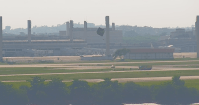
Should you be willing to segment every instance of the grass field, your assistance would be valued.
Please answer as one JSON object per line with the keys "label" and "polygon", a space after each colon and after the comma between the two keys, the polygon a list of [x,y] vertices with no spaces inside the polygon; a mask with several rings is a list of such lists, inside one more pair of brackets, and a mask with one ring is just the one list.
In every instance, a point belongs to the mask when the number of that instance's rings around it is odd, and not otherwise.
{"label": "grass field", "polygon": [[[106,71],[110,71],[114,69],[109,68],[111,69],[96,69],[92,70],[94,69],[82,70],[74,70],[62,69],[43,67],[27,67],[23,68],[19,67],[21,68],[0,68],[0,75],[15,74],[33,74],[48,73],[65,73],[80,72],[93,72]],[[116,69],[116,71],[122,70],[120,69]],[[126,69],[125,69],[123,70],[128,70]]]}
{"label": "grass field", "polygon": [[[197,76],[199,75],[199,71],[197,70],[181,70],[177,71],[145,71],[129,72],[125,72],[103,73],[84,73],[72,74],[68,74],[50,75],[39,75],[43,78],[48,80],[54,78],[59,78],[64,80],[81,79],[96,79],[113,78],[132,78],[149,77],[161,77],[178,76]],[[35,77],[36,76],[32,76],[26,75],[28,76],[24,75],[26,76],[2,76],[0,77],[0,81],[4,81],[19,80],[29,80],[33,77]]]}
{"label": "grass field", "polygon": [[[195,88],[199,90],[199,80],[184,80],[185,82],[185,86],[191,88]],[[167,82],[169,81],[153,81],[151,82],[135,82],[138,84],[144,86],[158,85],[164,84],[162,83]]]}
{"label": "grass field", "polygon": [[[37,73],[35,74],[44,73],[62,73],[79,72],[94,72],[105,71],[109,71],[113,70],[111,68],[109,69],[93,69],[77,70],[69,70],[71,69],[67,66],[59,69],[59,67],[54,68],[52,67],[24,67],[8,68],[0,68],[0,75],[11,74],[30,74]],[[194,66],[198,64],[199,64],[199,61],[194,61],[190,62],[166,62],[146,63],[138,62],[140,63],[128,62],[123,62],[123,64],[114,64],[114,61],[113,63],[116,67],[115,71],[122,71],[123,69],[116,68],[119,66],[132,66],[149,65],[154,65],[152,66],[159,65],[171,65],[182,68],[195,68],[199,67],[199,66]],[[110,66],[113,64],[107,64],[103,62],[100,62],[105,64],[92,64],[88,63],[80,64],[79,65],[80,68],[84,66],[99,66],[97,67],[104,66]],[[179,65],[189,65],[187,66],[177,66]],[[125,69],[123,70],[127,70],[129,69]]]}
{"label": "grass field", "polygon": [[[183,61],[181,62],[162,62],[162,60],[126,60],[122,61],[118,60],[112,61],[79,61],[74,63],[72,62],[65,63],[65,64],[69,64],[81,68],[85,66],[92,66],[94,67],[99,66],[97,67],[104,66],[111,66],[113,63],[116,67],[115,71],[126,71],[124,72],[106,72],[106,71],[110,71],[114,70],[110,68],[98,69],[87,69],[83,70],[77,69],[72,70],[69,66],[65,65],[65,67],[37,67],[35,64],[35,67],[15,67],[11,68],[11,67],[4,68],[0,68],[0,75],[8,75],[10,76],[0,76],[0,81],[11,81],[30,80],[37,75],[45,79],[49,80],[53,78],[59,78],[64,80],[81,79],[94,79],[115,78],[132,78],[153,77],[162,77],[181,76],[199,76],[199,70],[189,70],[188,67],[191,68],[199,68],[199,66],[196,65],[199,64],[199,59],[195,58],[178,58],[180,59],[168,60],[163,60],[166,61]],[[139,66],[141,65],[152,65],[157,67],[165,65],[171,65],[182,68],[187,68],[187,70],[169,71],[133,71],[137,69],[133,68],[130,72],[130,65],[131,66]],[[39,75],[43,73],[75,73],[73,74],[65,74],[49,75],[51,74],[45,75]],[[8,74],[37,74],[35,75],[11,76],[11,75]],[[143,84],[145,85],[149,85],[155,83],[162,83],[162,81],[157,82],[153,81],[155,82],[147,82]],[[185,80],[188,81],[186,84],[192,84],[186,86],[190,86],[194,84],[191,83],[197,83],[197,80],[189,82],[189,80]],[[119,68],[119,66],[125,66],[129,67],[128,69]],[[87,72],[105,72],[107,73],[85,73]],[[18,85],[24,85],[17,82],[18,83],[12,83]],[[183,65],[188,65],[186,66],[181,66]],[[18,64],[16,65],[20,65],[22,64]],[[142,86],[142,83],[138,83],[141,84]],[[193,61],[188,61],[191,60]],[[56,64],[58,63],[53,63]],[[164,66],[163,69],[165,68]]]}

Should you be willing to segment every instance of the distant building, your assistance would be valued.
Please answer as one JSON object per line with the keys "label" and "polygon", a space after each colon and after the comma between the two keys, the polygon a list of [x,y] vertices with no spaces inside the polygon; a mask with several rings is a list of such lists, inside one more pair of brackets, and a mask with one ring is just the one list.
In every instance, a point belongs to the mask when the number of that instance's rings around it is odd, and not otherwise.
{"label": "distant building", "polygon": [[143,49],[131,49],[129,53],[124,56],[124,59],[129,59],[140,60],[155,59],[174,59],[173,55],[174,51],[174,49],[172,48],[163,48],[165,49],[158,48],[152,49],[154,48],[149,49],[151,48],[147,48]]}
{"label": "distant building", "polygon": [[59,35],[62,36],[66,35],[66,31],[59,31]]}
{"label": "distant building", "polygon": [[23,35],[27,35],[23,32],[20,32],[20,35],[25,36]]}
{"label": "distant building", "polygon": [[[105,44],[106,42],[106,36],[104,33],[104,36],[97,35],[97,29],[99,28],[87,28],[87,30],[85,34],[84,31],[85,33],[84,28],[74,28],[73,31],[72,36],[73,34],[73,39],[80,39],[84,40],[89,44]],[[122,42],[122,34],[123,34],[121,30],[114,30],[110,29],[110,44],[121,44]],[[60,35],[67,35],[65,34],[69,32],[64,31],[60,31]],[[69,36],[68,34],[67,36]]]}
{"label": "distant building", "polygon": [[166,46],[171,45],[172,45],[176,48],[181,50],[178,51],[183,52],[196,52],[197,47],[195,46],[197,45],[196,42],[197,44],[196,37],[194,31],[195,30],[187,31],[185,29],[179,28],[177,29],[176,30],[176,31],[170,33],[170,37],[164,41]]}
{"label": "distant building", "polygon": [[4,31],[7,32],[9,32],[11,28],[11,26],[6,26]]}
{"label": "distant building", "polygon": [[170,33],[170,38],[188,38],[192,37],[194,33],[192,32],[194,31],[185,31],[185,29],[179,28],[177,29],[176,30],[176,31]]}

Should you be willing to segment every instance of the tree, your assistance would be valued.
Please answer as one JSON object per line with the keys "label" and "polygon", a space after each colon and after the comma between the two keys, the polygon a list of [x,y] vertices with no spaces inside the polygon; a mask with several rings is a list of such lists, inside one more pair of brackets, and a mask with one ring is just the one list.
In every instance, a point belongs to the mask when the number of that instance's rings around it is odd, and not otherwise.
{"label": "tree", "polygon": [[151,94],[149,88],[147,87],[141,86],[137,84],[136,84],[133,82],[127,82],[123,87],[122,95],[123,101],[123,102],[132,103],[141,103],[150,102],[151,98]]}
{"label": "tree", "polygon": [[82,81],[75,79],[74,81],[73,79],[73,84],[69,86],[70,92],[70,99],[72,103],[70,104],[78,105],[82,104],[83,105],[90,105],[88,104],[92,103],[91,90],[90,85],[89,87],[88,82],[84,81]]}
{"label": "tree", "polygon": [[158,94],[156,96],[156,101],[161,104],[170,105],[178,105],[182,104],[184,105],[188,105],[192,103],[194,103],[198,101],[198,94],[197,90],[185,87],[184,85],[184,81],[182,80],[180,80],[180,76],[175,76],[173,77],[171,82],[168,82],[159,87],[159,89],[155,91],[158,91]]}
{"label": "tree", "polygon": [[20,89],[15,89],[11,86],[13,85],[7,85],[3,83],[0,82],[0,105],[17,105],[15,104],[20,105],[25,105],[27,102],[28,101],[26,96],[24,92],[19,90]]}
{"label": "tree", "polygon": [[130,50],[125,48],[123,49],[118,49],[113,55],[114,59],[117,59],[115,58],[120,57],[120,59],[122,59],[122,55],[123,56],[130,52]]}
{"label": "tree", "polygon": [[180,76],[173,76],[172,79],[172,83],[175,85],[180,86],[184,86],[185,82],[181,80],[180,81]]}
{"label": "tree", "polygon": [[64,104],[67,99],[65,98],[69,98],[67,96],[68,94],[67,93],[66,84],[62,82],[62,80],[58,78],[53,78],[52,81],[49,82],[49,84],[47,84],[46,89],[45,91],[47,95],[48,105],[57,105]]}
{"label": "tree", "polygon": [[30,81],[31,85],[30,90],[29,88],[27,92],[29,100],[30,103],[39,104],[45,104],[43,103],[47,102],[47,95],[45,91],[46,89],[46,85],[44,84],[45,80],[46,79],[42,79],[41,77],[34,77],[33,80]]}
{"label": "tree", "polygon": [[122,103],[121,99],[122,101],[121,94],[122,88],[121,84],[118,83],[118,81],[111,81],[111,79],[110,78],[106,78],[105,80],[104,78],[104,81],[94,85],[95,86],[91,86],[94,88],[94,96],[92,97],[95,97],[95,103],[97,103],[99,105],[120,105]]}

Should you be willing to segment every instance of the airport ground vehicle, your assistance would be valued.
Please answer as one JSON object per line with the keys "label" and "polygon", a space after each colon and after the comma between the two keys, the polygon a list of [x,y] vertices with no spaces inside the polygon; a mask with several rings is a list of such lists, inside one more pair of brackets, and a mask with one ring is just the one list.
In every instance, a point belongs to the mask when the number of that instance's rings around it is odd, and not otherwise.
{"label": "airport ground vehicle", "polygon": [[152,66],[150,65],[141,65],[143,66],[139,66],[139,70],[151,70],[152,68]]}
{"label": "airport ground vehicle", "polygon": [[112,64],[111,68],[115,68],[114,64],[113,66]]}

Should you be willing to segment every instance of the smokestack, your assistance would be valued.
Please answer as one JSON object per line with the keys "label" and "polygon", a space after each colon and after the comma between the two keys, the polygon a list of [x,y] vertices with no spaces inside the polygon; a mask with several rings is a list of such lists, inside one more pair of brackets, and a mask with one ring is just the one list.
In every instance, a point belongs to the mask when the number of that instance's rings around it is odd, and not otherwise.
{"label": "smokestack", "polygon": [[66,22],[66,36],[69,36],[69,32],[70,28],[69,26],[69,22]]}
{"label": "smokestack", "polygon": [[115,23],[112,23],[112,30],[115,30]]}
{"label": "smokestack", "polygon": [[88,22],[84,21],[84,29],[87,29],[87,23]]}
{"label": "smokestack", "polygon": [[195,32],[197,40],[197,58],[199,58],[199,16],[196,17],[195,28]]}
{"label": "smokestack", "polygon": [[73,42],[73,20],[70,20],[70,41]]}
{"label": "smokestack", "polygon": [[31,20],[28,20],[28,42],[31,43]]}
{"label": "smokestack", "polygon": [[106,34],[106,56],[110,56],[110,52],[109,39],[109,16],[107,16],[105,17],[106,27],[106,32],[105,30]]}
{"label": "smokestack", "polygon": [[88,22],[84,21],[84,38],[86,42],[88,40],[86,39],[87,37],[87,23]]}
{"label": "smokestack", "polygon": [[2,53],[2,48],[3,46],[2,43],[3,45],[2,41],[2,37],[3,39],[2,34],[2,16],[0,16],[0,62],[4,61],[3,60]]}

